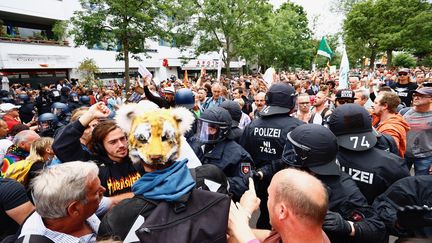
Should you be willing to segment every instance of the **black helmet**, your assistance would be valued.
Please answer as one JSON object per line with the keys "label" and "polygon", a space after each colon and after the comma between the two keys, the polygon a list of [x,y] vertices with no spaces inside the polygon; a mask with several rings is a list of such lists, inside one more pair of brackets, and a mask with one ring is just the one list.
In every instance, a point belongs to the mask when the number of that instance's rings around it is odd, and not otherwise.
{"label": "black helmet", "polygon": [[183,89],[179,89],[175,94],[175,104],[179,106],[182,106],[188,109],[192,109],[194,107],[195,103],[194,95],[192,91],[190,89],[186,88],[181,88]]}
{"label": "black helmet", "polygon": [[28,103],[30,99],[28,95],[24,93],[20,93],[22,94],[18,94],[15,101],[15,104],[20,105]]}
{"label": "black helmet", "polygon": [[70,114],[69,107],[65,104],[60,102],[56,102],[51,105],[51,112],[55,115],[60,118],[64,118],[69,112]]}
{"label": "black helmet", "polygon": [[202,113],[200,118],[198,119],[196,137],[199,141],[203,143],[210,144],[216,143],[225,139],[229,134],[231,130],[232,119],[228,111],[223,108],[219,107],[214,107],[206,110]]}
{"label": "black helmet", "polygon": [[68,95],[71,90],[69,87],[63,87],[60,89],[61,95]]}
{"label": "black helmet", "polygon": [[57,102],[60,101],[61,96],[59,91],[57,89],[53,89],[49,91],[49,96],[53,102]]}
{"label": "black helmet", "polygon": [[70,102],[78,103],[79,102],[79,98],[77,93],[76,92],[72,92],[70,93],[68,98]]}
{"label": "black helmet", "polygon": [[340,175],[340,169],[336,162],[336,157],[338,150],[337,138],[329,129],[321,125],[315,124],[304,124],[295,128],[295,129],[288,133],[287,138],[282,157],[285,162],[293,167],[306,168],[319,175]]}
{"label": "black helmet", "polygon": [[84,95],[79,98],[80,102],[84,105],[90,105],[90,97],[86,95]]}
{"label": "black helmet", "polygon": [[271,86],[266,94],[265,102],[266,100],[266,106],[260,113],[261,116],[271,116],[277,114],[288,114],[295,107],[296,99],[296,93],[294,89],[291,85],[283,83],[276,83]]}
{"label": "black helmet", "polygon": [[230,114],[232,118],[232,127],[238,127],[240,121],[242,116],[242,112],[240,107],[238,103],[234,101],[229,100],[225,100],[227,101],[221,102],[223,103],[219,106],[227,110]]}
{"label": "black helmet", "polygon": [[38,125],[38,129],[40,133],[43,133],[49,131],[55,131],[57,127],[58,123],[58,119],[57,116],[52,113],[44,113],[38,117],[38,122],[37,120]]}

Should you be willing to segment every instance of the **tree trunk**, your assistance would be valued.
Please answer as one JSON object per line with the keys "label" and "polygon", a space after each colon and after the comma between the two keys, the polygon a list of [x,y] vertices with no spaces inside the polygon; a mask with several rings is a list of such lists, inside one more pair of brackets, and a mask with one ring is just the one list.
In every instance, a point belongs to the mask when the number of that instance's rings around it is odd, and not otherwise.
{"label": "tree trunk", "polygon": [[386,50],[387,60],[387,64],[386,62],[387,69],[393,68],[392,67],[392,51],[393,50],[390,49]]}
{"label": "tree trunk", "polygon": [[375,66],[375,65],[374,62],[375,64],[376,54],[377,56],[376,50],[374,47],[371,51],[370,59],[369,68],[373,70]]}
{"label": "tree trunk", "polygon": [[128,37],[126,37],[123,42],[124,48],[123,54],[124,56],[125,71],[124,73],[126,82],[125,86],[126,94],[129,90],[130,84],[129,67],[129,42],[127,38]]}

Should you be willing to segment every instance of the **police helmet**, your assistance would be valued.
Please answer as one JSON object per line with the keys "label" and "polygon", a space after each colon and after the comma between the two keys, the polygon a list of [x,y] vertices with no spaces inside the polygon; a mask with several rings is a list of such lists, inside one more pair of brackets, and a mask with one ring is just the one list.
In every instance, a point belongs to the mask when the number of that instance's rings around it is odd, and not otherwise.
{"label": "police helmet", "polygon": [[277,114],[288,114],[295,107],[296,99],[296,92],[292,86],[284,83],[276,83],[271,86],[266,94],[265,100],[266,102],[266,106],[259,114],[262,116],[271,116]]}
{"label": "police helmet", "polygon": [[61,95],[68,95],[71,89],[68,87],[63,87],[60,89]]}
{"label": "police helmet", "polygon": [[79,98],[77,93],[76,92],[72,92],[70,93],[68,98],[70,102],[78,103],[79,102]]}
{"label": "police helmet", "polygon": [[22,94],[18,94],[16,98],[15,104],[20,105],[28,103],[30,99],[28,95],[24,93],[20,93]]}
{"label": "police helmet", "polygon": [[219,107],[214,107],[205,110],[201,115],[197,123],[197,127],[196,138],[201,142],[207,144],[213,144],[223,140],[229,136],[231,129],[232,119],[228,111],[223,108]]}
{"label": "police helmet", "polygon": [[55,114],[51,113],[44,113],[38,117],[38,122],[37,120],[38,128],[39,132],[41,133],[49,131],[55,131],[57,127],[59,120],[58,122],[58,118]]}
{"label": "police helmet", "polygon": [[338,150],[337,138],[329,129],[321,125],[315,124],[304,124],[295,128],[295,129],[288,133],[286,142],[283,153],[282,158],[286,163],[294,167],[308,169],[314,173],[320,175],[340,175],[340,169],[336,162],[336,158]]}
{"label": "police helmet", "polygon": [[52,100],[54,102],[60,101],[61,96],[59,91],[57,89],[53,89],[49,91],[49,96]]}
{"label": "police helmet", "polygon": [[80,102],[84,105],[90,105],[90,97],[86,95],[84,95],[79,98]]}
{"label": "police helmet", "polygon": [[51,106],[51,112],[58,117],[63,117],[67,114],[69,113],[69,108],[66,104],[59,102],[54,102]]}
{"label": "police helmet", "polygon": [[182,106],[188,109],[192,109],[195,105],[195,100],[193,92],[190,89],[186,88],[181,88],[183,89],[179,89],[175,94],[175,104],[179,106]]}

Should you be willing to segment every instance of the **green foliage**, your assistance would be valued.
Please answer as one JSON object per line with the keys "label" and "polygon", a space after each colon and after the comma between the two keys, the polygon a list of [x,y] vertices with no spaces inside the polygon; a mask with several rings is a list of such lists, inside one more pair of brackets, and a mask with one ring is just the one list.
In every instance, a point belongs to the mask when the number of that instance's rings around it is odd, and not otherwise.
{"label": "green foliage", "polygon": [[301,6],[289,2],[284,4],[274,12],[266,12],[267,16],[247,32],[246,36],[241,43],[241,47],[239,53],[250,62],[254,62],[265,68],[272,66],[278,69],[301,68],[310,68],[314,55],[315,47],[311,40],[311,32],[308,26],[308,22],[305,11]]}
{"label": "green foliage", "polygon": [[195,0],[194,5],[198,14],[197,20],[193,28],[196,32],[199,41],[196,47],[197,53],[204,53],[212,51],[217,51],[222,47],[224,50],[223,61],[225,65],[228,77],[230,74],[229,63],[234,58],[241,56],[251,56],[251,51],[243,49],[250,43],[256,47],[257,43],[252,39],[259,35],[261,27],[258,23],[266,22],[272,6],[265,0]]}
{"label": "green foliage", "polygon": [[58,41],[60,41],[64,40],[67,36],[67,30],[68,22],[66,21],[57,21],[53,24],[52,31],[54,35],[54,39]]}
{"label": "green foliage", "polygon": [[330,10],[335,13],[343,14],[345,15],[350,12],[355,4],[360,2],[364,0],[332,0]]}
{"label": "green foliage", "polygon": [[78,67],[78,70],[83,73],[84,79],[83,84],[87,87],[91,87],[94,83],[95,85],[94,77],[95,79],[95,74],[99,72],[99,68],[96,64],[94,60],[90,58],[85,58],[80,64]]}
{"label": "green foliage", "polygon": [[[126,89],[128,89],[130,84],[129,75],[129,58],[130,54],[146,53],[145,41],[151,39],[156,40],[159,38],[163,38],[168,41],[173,37],[172,32],[175,22],[179,20],[178,31],[185,27],[186,19],[190,16],[187,6],[180,2],[173,0],[124,0],[120,1],[112,0],[80,0],[84,10],[75,12],[74,16],[71,20],[73,27],[71,32],[77,45],[85,45],[90,48],[96,45],[103,46],[101,45],[116,43],[119,47],[117,58],[125,61],[125,69]],[[182,43],[185,38],[183,38],[177,43]]]}
{"label": "green foliage", "polygon": [[416,63],[416,59],[410,54],[406,53],[401,53],[395,56],[395,66],[400,67],[405,67],[410,68],[415,67]]}
{"label": "green foliage", "polygon": [[363,55],[371,59],[370,66],[372,68],[377,55],[381,53],[385,53],[388,61],[388,66],[392,66],[392,57],[391,53],[394,51],[408,51],[415,54],[420,57],[432,52],[432,4],[425,0],[367,0],[353,5],[344,22],[344,32],[345,42],[350,61],[360,59]]}

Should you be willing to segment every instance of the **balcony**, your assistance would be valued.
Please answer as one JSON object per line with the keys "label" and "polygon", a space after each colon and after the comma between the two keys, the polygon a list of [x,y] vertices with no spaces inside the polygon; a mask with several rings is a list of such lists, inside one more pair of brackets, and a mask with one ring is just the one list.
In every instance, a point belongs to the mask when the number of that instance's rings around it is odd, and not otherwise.
{"label": "balcony", "polygon": [[53,40],[39,39],[30,37],[26,38],[16,37],[0,36],[0,42],[18,43],[29,44],[51,45],[58,46],[69,46],[69,41],[59,41]]}

